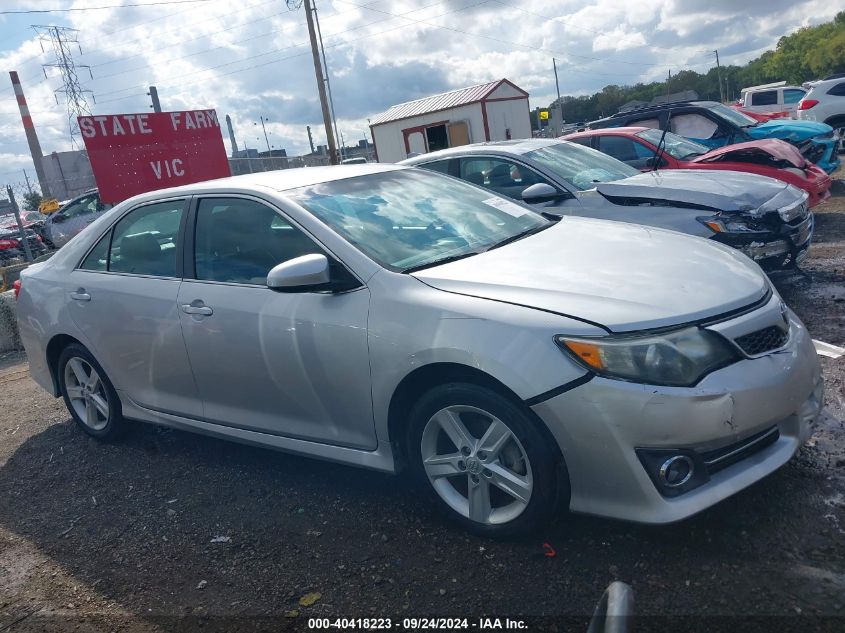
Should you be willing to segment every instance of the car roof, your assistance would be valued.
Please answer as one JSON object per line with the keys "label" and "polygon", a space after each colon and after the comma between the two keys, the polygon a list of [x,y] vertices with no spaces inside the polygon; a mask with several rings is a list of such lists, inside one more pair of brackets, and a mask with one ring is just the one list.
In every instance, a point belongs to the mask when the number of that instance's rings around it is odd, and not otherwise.
{"label": "car roof", "polygon": [[708,108],[717,105],[721,105],[718,102],[697,100],[698,101],[678,101],[660,104],[651,105],[619,113],[591,122],[590,126],[594,123],[631,117],[645,113],[656,112],[662,112],[672,108],[685,107],[701,107]]}
{"label": "car roof", "polygon": [[632,135],[650,129],[655,129],[644,126],[626,126],[620,127],[605,128],[586,130],[565,135],[561,138],[565,139],[579,137],[584,137],[600,135]]}
{"label": "car roof", "polygon": [[500,153],[516,155],[521,155],[534,150],[562,143],[560,139],[529,139],[493,141],[464,145],[428,153],[398,162],[399,165],[413,165],[467,153]]}

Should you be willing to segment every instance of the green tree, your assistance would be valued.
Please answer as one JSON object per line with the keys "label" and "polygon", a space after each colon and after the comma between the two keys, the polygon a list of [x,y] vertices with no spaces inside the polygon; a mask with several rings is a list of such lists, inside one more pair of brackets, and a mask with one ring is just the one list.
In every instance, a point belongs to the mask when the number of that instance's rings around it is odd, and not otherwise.
{"label": "green tree", "polygon": [[23,208],[30,211],[37,210],[42,201],[42,196],[37,192],[34,191],[23,194]]}

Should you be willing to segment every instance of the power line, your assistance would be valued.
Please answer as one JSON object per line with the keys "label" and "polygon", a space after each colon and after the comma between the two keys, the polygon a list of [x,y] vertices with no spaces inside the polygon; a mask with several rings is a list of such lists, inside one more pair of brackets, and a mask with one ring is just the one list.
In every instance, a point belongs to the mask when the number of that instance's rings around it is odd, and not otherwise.
{"label": "power line", "polygon": [[216,0],[170,0],[156,2],[113,5],[93,7],[75,7],[69,8],[47,9],[13,10],[4,10],[0,11],[0,15],[13,15],[34,14],[57,13],[82,12],[87,11],[111,9],[169,5],[210,2]]}

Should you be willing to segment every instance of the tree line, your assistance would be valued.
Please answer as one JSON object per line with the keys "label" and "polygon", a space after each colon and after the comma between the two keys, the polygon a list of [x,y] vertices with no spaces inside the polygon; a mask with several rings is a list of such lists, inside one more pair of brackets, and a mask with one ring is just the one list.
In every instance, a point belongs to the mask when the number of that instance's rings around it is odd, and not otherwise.
{"label": "tree line", "polygon": [[[730,65],[721,67],[722,93],[727,101],[737,100],[743,87],[784,80],[796,85],[832,74],[845,71],[845,10],[837,14],[833,21],[811,27],[803,27],[791,34],[780,38],[775,49],[767,51],[757,58],[742,66]],[[719,75],[717,68],[713,67],[706,73],[684,70],[672,75],[669,85],[664,81],[627,86],[607,85],[600,92],[587,96],[562,96],[564,120],[568,122],[590,121],[616,113],[621,105],[633,100],[648,102],[660,95],[685,91],[693,90],[704,100],[720,100]]]}

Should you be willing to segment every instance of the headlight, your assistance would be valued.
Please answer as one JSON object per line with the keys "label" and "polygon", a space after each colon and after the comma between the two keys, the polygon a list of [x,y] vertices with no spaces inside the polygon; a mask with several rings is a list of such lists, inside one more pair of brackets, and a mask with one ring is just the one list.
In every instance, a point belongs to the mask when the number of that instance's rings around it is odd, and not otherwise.
{"label": "headlight", "polygon": [[767,230],[759,228],[753,224],[753,220],[746,218],[735,216],[718,216],[712,216],[698,217],[697,220],[712,230],[716,233],[767,233]]}
{"label": "headlight", "polygon": [[645,335],[612,335],[607,337],[585,338],[571,338],[561,334],[554,338],[558,346],[591,371],[606,376],[643,383],[672,386],[693,386],[705,375],[738,359],[738,352],[718,334],[694,327],[684,329],[661,334]]}

